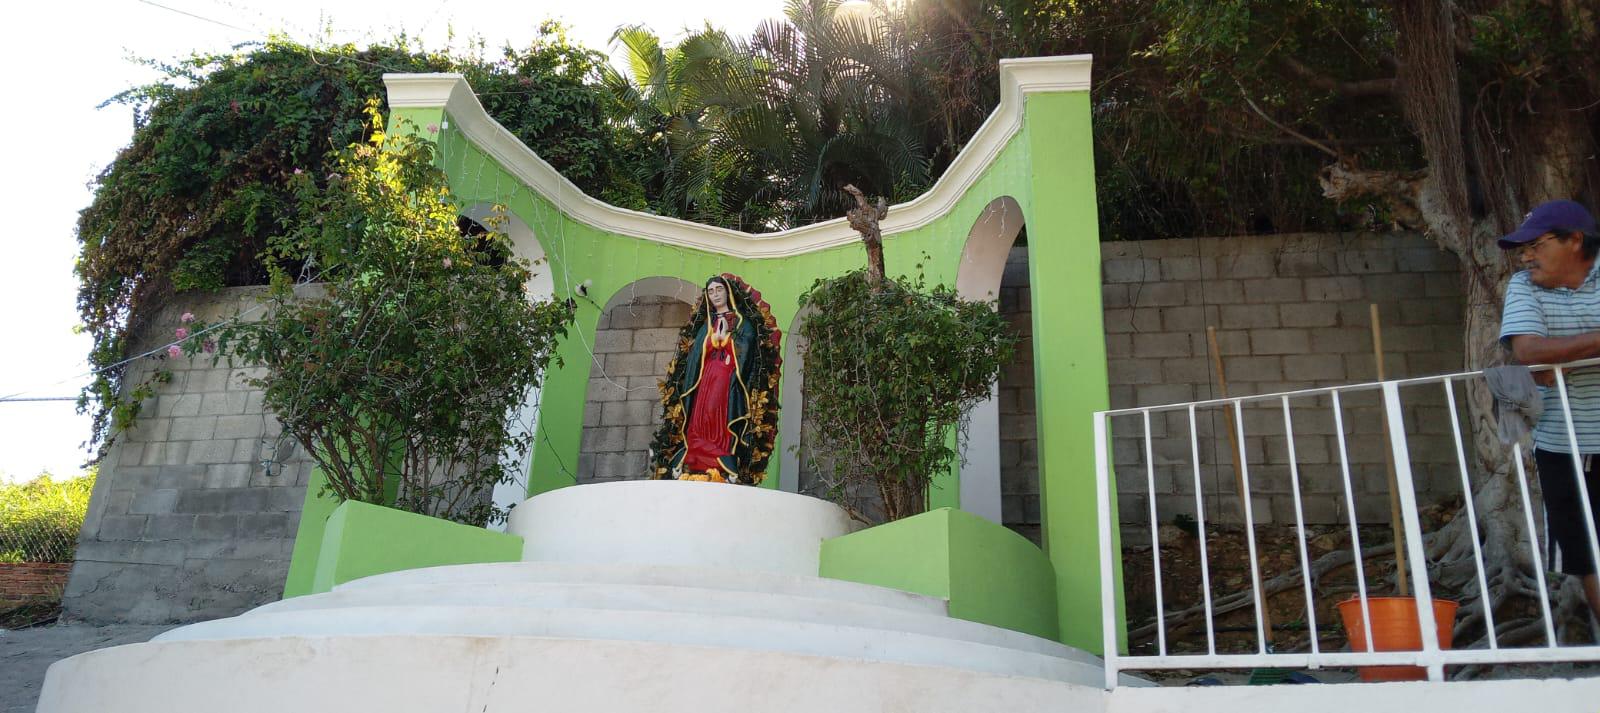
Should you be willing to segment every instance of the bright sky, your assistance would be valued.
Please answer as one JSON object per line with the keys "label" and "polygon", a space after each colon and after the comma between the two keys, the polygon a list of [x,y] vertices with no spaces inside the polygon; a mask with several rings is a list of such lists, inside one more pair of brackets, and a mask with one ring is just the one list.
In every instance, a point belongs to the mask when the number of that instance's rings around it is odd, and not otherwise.
{"label": "bright sky", "polygon": [[[508,41],[521,45],[532,39],[542,18],[561,19],[579,44],[609,52],[608,39],[618,25],[643,23],[670,40],[708,20],[732,32],[745,35],[763,19],[781,16],[782,0],[701,0],[691,3],[638,0],[495,2],[454,3],[438,0],[392,0],[382,3],[335,0],[57,0],[14,5],[0,31],[0,58],[12,74],[5,168],[0,177],[0,205],[10,227],[0,262],[0,398],[18,394],[30,397],[75,396],[84,379],[89,338],[72,333],[78,323],[72,266],[76,250],[74,227],[77,212],[91,200],[88,182],[130,141],[132,116],[124,107],[94,108],[121,90],[153,80],[156,74],[127,60],[131,57],[170,59],[196,51],[220,51],[279,31],[309,41],[331,25],[334,40],[359,42],[387,38],[402,29],[434,48],[448,46],[452,30],[459,48],[471,36],[482,35],[492,50]],[[58,475],[76,474],[87,455],[78,446],[89,435],[88,419],[75,415],[71,401],[21,402],[0,402],[0,479],[23,480],[47,469]]]}

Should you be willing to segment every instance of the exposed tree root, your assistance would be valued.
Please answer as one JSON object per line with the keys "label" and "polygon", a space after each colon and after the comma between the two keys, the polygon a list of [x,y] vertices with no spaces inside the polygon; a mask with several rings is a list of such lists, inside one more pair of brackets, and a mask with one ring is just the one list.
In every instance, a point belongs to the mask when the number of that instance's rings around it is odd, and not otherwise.
{"label": "exposed tree root", "polygon": [[[1352,564],[1354,557],[1350,550],[1344,549],[1327,553],[1311,563],[1310,569],[1313,582],[1342,567]],[[1248,589],[1213,600],[1212,607],[1213,618],[1253,606],[1255,601],[1253,591]],[[1262,581],[1263,598],[1269,598],[1279,593],[1302,587],[1303,579],[1298,570]],[[1175,629],[1197,623],[1203,623],[1205,607],[1204,602],[1165,616],[1164,620],[1167,625]],[[1362,549],[1362,560],[1394,554],[1394,548],[1391,542]],[[1131,639],[1143,639],[1155,636],[1158,624],[1153,622],[1128,632]]]}

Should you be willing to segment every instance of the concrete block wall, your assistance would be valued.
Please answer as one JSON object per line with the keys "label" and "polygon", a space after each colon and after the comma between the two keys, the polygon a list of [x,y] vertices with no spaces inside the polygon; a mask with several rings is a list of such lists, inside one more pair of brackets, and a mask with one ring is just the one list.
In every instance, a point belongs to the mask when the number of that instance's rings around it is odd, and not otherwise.
{"label": "concrete block wall", "polygon": [[594,358],[588,391],[576,478],[578,484],[646,478],[649,447],[660,419],[659,382],[666,376],[668,364],[676,352],[679,332],[687,321],[693,306],[669,297],[644,296],[610,307],[601,317],[592,347]]}
{"label": "concrete block wall", "polygon": [[[1207,349],[1206,326],[1216,326],[1230,395],[1261,394],[1374,380],[1375,370],[1367,304],[1379,304],[1389,378],[1457,372],[1463,363],[1461,284],[1455,258],[1416,235],[1332,234],[1103,243],[1103,299],[1113,408],[1194,401],[1222,396]],[[1112,427],[1120,506],[1124,522],[1147,523],[1152,474],[1159,521],[1196,514],[1194,467],[1186,412],[1151,419],[1153,473],[1145,467],[1144,425],[1138,417],[1115,418]],[[1005,522],[1025,535],[1036,536],[1038,524],[1031,355],[1025,350],[1001,378],[1002,485]],[[1350,505],[1344,497],[1333,412],[1326,397],[1291,400],[1304,517],[1311,523],[1343,522]],[[1244,408],[1245,452],[1255,521],[1263,523],[1294,523],[1294,503],[1281,403]],[[1424,503],[1461,493],[1443,390],[1436,386],[1402,390],[1414,474]],[[1363,523],[1388,521],[1382,418],[1375,392],[1345,398],[1343,416],[1357,516]],[[1203,506],[1208,521],[1241,522],[1241,509],[1221,410],[1204,408],[1197,413]],[[1026,247],[1014,249],[1002,288],[1001,308],[1024,335],[1028,324]]]}
{"label": "concrete block wall", "polygon": [[[157,356],[130,365],[126,383],[135,385],[159,370],[171,371],[171,382],[157,387],[157,395],[146,402],[135,427],[120,435],[101,464],[63,600],[66,617],[92,622],[168,623],[201,620],[236,614],[280,597],[311,467],[297,445],[282,436],[278,421],[264,412],[261,393],[244,382],[251,372],[201,358]],[[133,348],[141,352],[169,342],[184,311],[211,322],[258,305],[259,290],[242,288],[206,295],[182,295],[151,321]]]}
{"label": "concrete block wall", "polygon": [[998,384],[999,434],[999,451],[1002,486],[1002,521],[1037,544],[1042,543],[1040,493],[1037,469],[1037,427],[1034,391],[1035,379],[1032,341],[1031,303],[1029,297],[1028,250],[1025,245],[1012,248],[1004,269],[999,297],[999,310],[1019,339],[1014,360],[1002,369]]}

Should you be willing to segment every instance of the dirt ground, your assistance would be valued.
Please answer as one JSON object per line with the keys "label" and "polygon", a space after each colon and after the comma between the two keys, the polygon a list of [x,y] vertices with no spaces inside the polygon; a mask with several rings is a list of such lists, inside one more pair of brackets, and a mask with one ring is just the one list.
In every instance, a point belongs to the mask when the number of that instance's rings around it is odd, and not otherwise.
{"label": "dirt ground", "polygon": [[[1203,587],[1198,530],[1189,522],[1161,526],[1159,545],[1167,650],[1173,654],[1206,652],[1207,643],[1204,616],[1177,617],[1177,613],[1201,607]],[[1260,578],[1264,583],[1284,574],[1292,576],[1292,586],[1269,597],[1266,608],[1270,650],[1282,653],[1310,651],[1312,617],[1308,615],[1298,538],[1293,526],[1262,527],[1256,528],[1256,551]],[[1154,561],[1148,529],[1123,530],[1123,561],[1130,655],[1155,655],[1158,651],[1155,611]],[[1249,545],[1242,528],[1208,525],[1206,545],[1213,602],[1251,589]],[[1358,595],[1356,568],[1348,564],[1329,571],[1313,581],[1311,600],[1320,651],[1349,651],[1348,637],[1336,605]],[[1254,604],[1247,602],[1243,607],[1216,616],[1213,622],[1217,653],[1254,653],[1259,645]],[[1587,676],[1600,674],[1593,666],[1556,664],[1539,666],[1504,666],[1470,672],[1473,677]],[[1395,558],[1389,553],[1365,558],[1363,566],[1368,596],[1396,595]],[[1308,527],[1306,547],[1310,563],[1331,552],[1352,550],[1351,536],[1347,527]],[[1148,671],[1141,674],[1170,685],[1209,675],[1230,683],[1251,673],[1247,670],[1231,672],[1185,671]],[[1359,528],[1360,546],[1365,550],[1392,542],[1392,533],[1386,525]],[[1326,669],[1307,673],[1327,683],[1354,679],[1354,669]],[[1424,514],[1424,531],[1432,531],[1448,519],[1447,508],[1434,508]],[[1480,631],[1456,631],[1456,646],[1468,646],[1484,634]],[[1434,592],[1437,597],[1463,599],[1478,596],[1475,590],[1467,592]],[[1497,606],[1497,617],[1515,613]]]}
{"label": "dirt ground", "polygon": [[55,623],[56,607],[52,605],[9,606],[0,605],[0,713],[33,713],[47,669],[55,661],[92,650],[125,644],[145,642],[172,626],[131,625],[99,626]]}
{"label": "dirt ground", "polygon": [[[1163,526],[1160,546],[1163,605],[1168,620],[1167,635],[1168,653],[1203,653],[1207,647],[1203,615],[1175,622],[1174,613],[1202,605],[1202,575],[1197,532],[1173,525]],[[1125,532],[1123,564],[1131,654],[1157,654],[1157,639],[1153,629],[1156,601],[1150,543],[1130,541]],[[1213,602],[1251,587],[1248,542],[1240,529],[1208,528],[1206,545]],[[1354,567],[1345,566],[1313,582],[1314,614],[1321,649],[1340,650],[1348,642],[1336,608],[1338,602],[1357,595]],[[1270,598],[1267,606],[1273,650],[1282,652],[1309,651],[1310,628],[1304,588],[1296,581],[1295,586]],[[1298,541],[1292,528],[1258,528],[1256,535],[1259,575],[1263,583],[1284,573],[1299,576],[1301,566]],[[1249,606],[1218,616],[1214,623],[1218,653],[1243,653],[1257,650],[1257,635],[1254,606]],[[1310,561],[1335,550],[1351,550],[1348,529],[1328,528],[1326,532],[1311,531],[1306,539]],[[1364,565],[1370,595],[1392,594],[1393,556],[1368,559]],[[1366,548],[1389,541],[1387,528],[1362,528],[1361,543]],[[1142,531],[1136,537],[1149,537]]]}

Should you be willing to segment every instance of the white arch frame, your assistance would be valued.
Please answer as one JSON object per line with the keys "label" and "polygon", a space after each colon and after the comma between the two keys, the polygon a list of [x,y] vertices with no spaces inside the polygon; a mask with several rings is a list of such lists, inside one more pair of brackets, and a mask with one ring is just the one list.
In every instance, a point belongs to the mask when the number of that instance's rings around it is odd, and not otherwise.
{"label": "white arch frame", "polygon": [[[518,179],[548,200],[567,195],[566,212],[577,221],[604,231],[724,255],[737,259],[795,255],[857,243],[859,237],[843,217],[772,233],[753,234],[619,208],[587,195],[489,116],[461,74],[383,74],[389,107],[393,109],[444,109],[449,123]],[[1003,59],[999,63],[1000,102],[930,189],[912,200],[892,207],[882,226],[883,234],[896,234],[928,225],[951,212],[1022,126],[1026,96],[1037,93],[1089,91],[1092,62],[1091,55]]]}
{"label": "white arch frame", "polygon": [[699,298],[701,287],[696,284],[675,276],[652,276],[638,279],[621,286],[608,298],[601,310],[602,317],[610,310],[625,303],[619,300],[626,298],[629,302],[639,297],[668,297],[693,306]]}
{"label": "white arch frame", "polygon": [[782,377],[780,388],[779,467],[779,489],[788,492],[799,492],[800,444],[804,411],[803,392],[803,363],[800,352],[801,341],[800,328],[805,318],[814,311],[814,307],[808,305],[796,313],[784,335]]}
{"label": "white arch frame", "polygon": [[[956,284],[958,294],[966,300],[993,300],[996,308],[1008,255],[1025,222],[1020,205],[1011,196],[1000,196],[985,206],[969,232],[958,268]],[[999,447],[998,381],[991,389],[990,397],[969,410],[967,439],[962,445],[962,460],[959,483],[961,509],[1003,525]]]}
{"label": "white arch frame", "polygon": [[[510,239],[513,257],[527,260],[533,264],[533,274],[528,283],[527,297],[532,303],[554,297],[554,282],[544,248],[530,226],[510,212],[496,212],[491,204],[484,203],[464,207],[459,214],[483,225],[496,221],[500,222],[499,229]],[[530,446],[525,454],[519,454],[509,449],[500,457],[518,475],[510,482],[496,484],[492,494],[492,501],[497,508],[513,508],[527,498],[528,478],[534,448]],[[521,404],[506,417],[518,423],[526,423],[529,431],[537,434],[539,389],[535,386],[525,393]],[[488,529],[505,532],[507,522],[489,524]]]}

